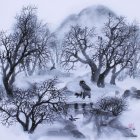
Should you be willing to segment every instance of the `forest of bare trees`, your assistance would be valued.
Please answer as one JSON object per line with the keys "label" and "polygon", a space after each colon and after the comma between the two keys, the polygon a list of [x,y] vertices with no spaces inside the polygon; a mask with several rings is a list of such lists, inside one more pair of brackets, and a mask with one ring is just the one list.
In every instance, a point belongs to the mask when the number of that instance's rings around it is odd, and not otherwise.
{"label": "forest of bare trees", "polygon": [[[100,88],[104,88],[106,85],[106,79],[109,74],[111,75],[110,84],[115,85],[119,75],[123,72],[129,76],[134,78],[140,75],[139,70],[140,54],[139,37],[139,26],[135,23],[128,23],[125,17],[110,15],[109,13],[106,21],[101,29],[97,30],[97,27],[89,28],[91,27],[84,27],[79,25],[71,26],[69,30],[65,35],[64,38],[59,40],[57,37],[57,33],[51,32],[47,24],[40,20],[37,15],[37,7],[28,6],[22,8],[21,12],[15,17],[15,23],[12,32],[7,32],[1,31],[0,36],[0,68],[2,80],[1,98],[0,109],[3,124],[10,124],[14,121],[19,123],[23,128],[23,130],[28,132],[33,133],[37,126],[45,121],[52,122],[57,118],[61,118],[63,114],[66,94],[65,96],[65,89],[58,89],[56,85],[57,85],[58,78],[51,79],[37,83],[31,84],[29,89],[25,90],[16,87],[15,82],[18,75],[22,73],[26,78],[38,73],[38,71],[49,69],[50,71],[55,69],[60,68],[67,72],[73,71],[75,67],[81,64],[90,68],[90,75],[92,83]],[[126,105],[124,100],[116,98],[105,98],[97,103],[102,109],[100,110],[107,111],[110,109],[110,103],[112,107],[117,107],[120,111],[116,113],[113,109],[113,116],[120,114],[125,110]]]}
{"label": "forest of bare trees", "polygon": [[123,17],[114,17],[110,15],[108,15],[107,21],[104,25],[102,29],[102,33],[100,36],[96,31],[94,26],[91,30],[87,27],[83,28],[77,25],[78,26],[72,26],[71,29],[64,39],[63,47],[64,51],[63,52],[63,56],[62,65],[69,69],[73,69],[73,68],[77,62],[80,62],[89,66],[91,70],[91,80],[96,83],[98,87],[104,87],[105,85],[105,79],[111,70],[112,70],[111,84],[115,84],[115,80],[121,71],[133,65],[132,62],[139,49],[139,29],[137,25],[133,24],[128,24]]}

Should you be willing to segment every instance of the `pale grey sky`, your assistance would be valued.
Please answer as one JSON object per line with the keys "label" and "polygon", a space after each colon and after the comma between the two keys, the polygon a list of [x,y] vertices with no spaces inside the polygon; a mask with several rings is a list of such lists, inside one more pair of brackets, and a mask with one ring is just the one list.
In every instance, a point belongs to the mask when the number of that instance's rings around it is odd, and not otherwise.
{"label": "pale grey sky", "polygon": [[125,16],[130,20],[137,19],[139,22],[140,20],[140,0],[0,0],[0,19],[1,17],[0,24],[0,30],[3,29],[10,29],[14,21],[14,18],[17,12],[19,12],[22,7],[23,6],[30,5],[28,4],[34,5],[38,7],[38,14],[40,18],[47,22],[56,26],[60,24],[62,20],[68,16],[69,15],[75,13],[77,13],[84,8],[86,8],[86,7],[99,4],[107,6],[120,15],[124,15]]}

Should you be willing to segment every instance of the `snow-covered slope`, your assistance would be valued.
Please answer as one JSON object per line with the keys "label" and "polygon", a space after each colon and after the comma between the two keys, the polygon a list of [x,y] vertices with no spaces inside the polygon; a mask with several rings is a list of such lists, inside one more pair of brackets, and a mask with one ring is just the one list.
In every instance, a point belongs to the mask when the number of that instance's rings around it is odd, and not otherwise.
{"label": "snow-covered slope", "polygon": [[[128,78],[123,81],[117,81],[117,86],[110,86],[108,83],[105,88],[99,88],[94,84],[90,81],[90,78],[88,74],[87,75],[78,77],[73,76],[67,77],[65,76],[61,77],[60,84],[65,82],[65,86],[67,86],[69,90],[73,90],[71,91],[76,92],[80,91],[79,82],[79,80],[85,80],[87,84],[91,87],[92,91],[92,97],[90,101],[87,97],[85,101],[83,102],[96,102],[100,97],[107,96],[115,96],[115,91],[118,90],[120,91],[120,97],[124,91],[124,90],[129,89],[133,86],[134,86],[139,89],[139,85],[136,83],[140,83],[140,79],[130,79]],[[1,131],[0,135],[0,139],[5,140],[33,140],[47,140],[45,139],[54,140],[75,140],[73,137],[69,136],[59,136],[61,137],[55,136],[49,136],[47,132],[50,130],[55,130],[63,128],[62,124],[60,124],[57,122],[53,123],[55,124],[46,124],[40,125],[37,129],[34,134],[30,135],[24,132],[20,126],[16,124],[7,128],[1,124],[0,125],[0,131]],[[129,105],[128,108],[122,115],[120,119],[121,123],[125,125],[125,126],[129,126],[129,124],[134,124],[135,129],[136,129],[134,133],[138,135],[138,137],[134,138],[128,138],[124,137],[119,133],[108,133],[108,135],[104,135],[98,140],[109,140],[107,139],[114,140],[139,140],[140,128],[140,118],[139,120],[140,114],[139,108],[140,104],[140,100],[132,99],[127,101]],[[77,116],[79,119],[75,123],[80,131],[87,136],[85,140],[97,140],[96,136],[95,135],[95,131],[93,128],[93,124],[91,123],[87,125],[86,126],[83,122],[83,116],[81,115]],[[77,98],[73,95],[72,95],[67,99],[72,102],[74,101],[81,102],[83,101],[81,98]],[[46,75],[46,79],[48,78]],[[39,78],[39,77],[40,76],[36,77]],[[40,78],[42,77],[41,75]]]}

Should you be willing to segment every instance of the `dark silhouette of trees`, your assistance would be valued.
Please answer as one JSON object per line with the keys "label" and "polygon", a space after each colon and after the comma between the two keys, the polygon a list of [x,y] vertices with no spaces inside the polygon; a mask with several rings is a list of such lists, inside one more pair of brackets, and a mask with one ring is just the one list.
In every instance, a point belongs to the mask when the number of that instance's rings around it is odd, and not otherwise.
{"label": "dark silhouette of trees", "polygon": [[[97,78],[98,68],[93,59],[94,55],[94,45],[92,41],[95,36],[95,29],[88,29],[88,27],[83,28],[77,25],[76,26],[72,26],[70,31],[69,32],[66,36],[64,40],[63,47],[63,52],[62,56],[64,57],[64,60],[62,60],[62,63],[65,68],[66,66],[68,70],[73,69],[74,67],[77,62],[82,62],[80,63],[86,64],[90,67],[91,71],[91,80],[95,82],[97,81],[98,77]],[[90,53],[91,52],[93,53]]]}
{"label": "dark silhouette of trees", "polygon": [[20,14],[16,16],[16,24],[14,25],[14,29],[12,33],[11,34],[7,34],[3,32],[1,33],[0,40],[1,49],[0,56],[1,70],[2,68],[3,83],[6,90],[7,95],[13,96],[12,95],[12,87],[15,80],[16,75],[22,70],[28,69],[27,70],[28,74],[31,75],[34,71],[37,64],[41,65],[47,61],[48,57],[48,51],[47,49],[48,41],[51,37],[51,35],[49,31],[46,27],[46,25],[43,25],[38,19],[36,13],[36,8],[29,6],[27,7],[23,7],[23,8]]}
{"label": "dark silhouette of trees", "polygon": [[59,90],[55,87],[56,81],[56,79],[51,79],[46,81],[41,84],[36,84],[38,83],[33,84],[31,88],[27,90],[17,89],[13,89],[13,94],[14,98],[7,99],[3,99],[3,100],[0,105],[1,119],[3,124],[7,124],[9,125],[11,123],[16,122],[20,123],[23,128],[24,131],[27,131],[32,134],[37,127],[39,125],[46,121],[46,122],[51,123],[61,115],[63,108],[65,100],[65,98],[63,90]]}
{"label": "dark silhouette of trees", "polygon": [[[121,71],[125,68],[132,59],[134,56],[137,49],[136,43],[134,38],[138,33],[138,29],[136,25],[129,25],[125,20],[125,18],[121,17],[115,17],[109,14],[108,18],[103,28],[102,29],[101,35],[97,37],[96,33],[95,32],[95,28],[92,29],[88,29],[88,27],[83,28],[77,25],[78,26],[71,27],[71,29],[67,35],[66,36],[64,40],[63,49],[64,47],[63,54],[64,60],[62,61],[63,65],[64,66],[68,66],[69,70],[73,68],[77,62],[82,62],[80,63],[87,64],[91,69],[91,80],[95,82],[96,82],[98,87],[104,87],[105,85],[105,79],[111,70],[114,69],[113,71],[114,73],[116,66],[120,66],[122,70]],[[115,74],[113,75],[111,83],[113,83],[114,78],[118,75],[117,72],[115,76]]]}
{"label": "dark silhouette of trees", "polygon": [[120,115],[121,113],[127,109],[127,105],[125,100],[123,98],[111,97],[103,97],[105,98],[101,98],[97,103],[97,107],[100,111],[104,111],[109,112],[113,115],[116,116]]}
{"label": "dark silhouette of trees", "polygon": [[25,58],[21,66],[22,67],[20,68],[24,70],[26,75],[28,76],[28,75],[30,76],[35,73],[34,72],[38,70],[42,70],[47,67],[47,64],[50,60],[50,50],[49,50],[52,42],[54,41],[54,35],[50,33],[49,29],[48,29],[47,25],[40,25],[40,30],[36,29],[38,30],[36,33],[36,40],[35,44],[34,44],[37,49],[38,47],[38,51],[29,56]]}
{"label": "dark silhouette of trees", "polygon": [[[137,49],[136,43],[134,37],[135,36],[137,35],[138,31],[138,30],[137,26],[132,24],[132,25],[127,24],[127,23],[123,17],[112,17],[110,14],[108,18],[108,19],[103,29],[103,34],[98,41],[99,41],[99,46],[101,45],[101,47],[99,47],[101,53],[103,56],[102,55],[103,61],[101,62],[105,64],[104,65],[100,74],[99,77],[97,84],[100,87],[104,87],[105,85],[104,81],[109,72],[113,69],[113,73],[116,69],[117,66],[120,66],[121,68],[120,72],[121,71],[125,68],[132,59],[134,56]],[[111,82],[112,83],[114,82],[114,78],[120,73],[119,71],[115,74],[113,74]]]}

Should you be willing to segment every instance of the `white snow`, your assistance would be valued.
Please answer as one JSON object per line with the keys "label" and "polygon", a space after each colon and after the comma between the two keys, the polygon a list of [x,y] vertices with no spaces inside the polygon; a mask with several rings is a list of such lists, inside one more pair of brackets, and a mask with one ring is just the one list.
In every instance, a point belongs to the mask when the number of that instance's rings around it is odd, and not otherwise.
{"label": "white snow", "polygon": [[[81,76],[76,77],[74,74],[69,76],[64,75],[59,76],[60,80],[59,87],[63,87],[67,86],[67,88],[75,93],[76,92],[80,92],[81,90],[79,83],[80,80],[85,80],[87,84],[91,87],[91,91],[92,97],[91,99],[86,98],[84,101],[80,98],[76,98],[72,93],[68,99],[69,102],[91,102],[91,101],[95,103],[100,97],[111,96],[115,96],[115,91],[119,91],[120,93],[121,94],[117,96],[120,96],[123,94],[124,90],[129,89],[132,87],[137,87],[135,88],[139,89],[139,85],[140,79],[132,79],[128,78],[123,81],[117,81],[117,86],[110,86],[112,85],[106,83],[106,87],[104,88],[98,88],[95,84],[90,81],[90,75],[89,73],[82,75],[82,73],[81,72]],[[0,139],[5,140],[47,140],[45,139],[54,140],[73,140],[74,138],[69,136],[65,137],[48,136],[46,132],[50,129],[53,129],[62,128],[61,124],[57,122],[56,123],[49,125],[51,124],[46,124],[40,125],[37,129],[34,134],[30,135],[27,133],[23,132],[22,128],[17,123],[12,126],[7,127],[0,124]],[[140,104],[140,100],[132,99],[128,99],[128,110],[123,113],[120,120],[125,126],[130,126],[128,125],[133,124],[136,130],[133,132],[139,136],[140,132],[140,109],[139,111]],[[85,125],[83,122],[83,116],[81,115],[76,116],[81,119],[79,119],[75,122],[79,130],[85,134],[86,136],[86,140],[96,140],[96,134],[92,123],[90,124]],[[46,76],[39,75],[37,76],[30,77],[26,79],[21,77],[19,86],[24,85],[26,87],[25,81],[29,81],[32,82],[32,80],[37,81],[41,81],[47,79],[51,77],[51,76],[52,75]],[[99,139],[102,140],[109,140],[107,139],[114,140],[126,140],[127,138],[122,137],[120,133],[112,133],[107,135],[108,136],[104,135]],[[139,137],[135,138],[129,138],[129,140],[139,140]]]}

